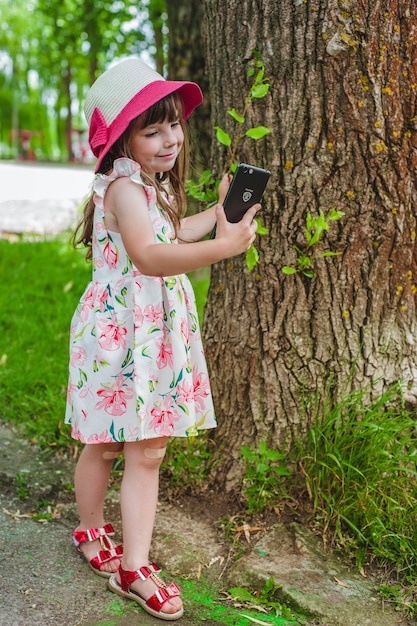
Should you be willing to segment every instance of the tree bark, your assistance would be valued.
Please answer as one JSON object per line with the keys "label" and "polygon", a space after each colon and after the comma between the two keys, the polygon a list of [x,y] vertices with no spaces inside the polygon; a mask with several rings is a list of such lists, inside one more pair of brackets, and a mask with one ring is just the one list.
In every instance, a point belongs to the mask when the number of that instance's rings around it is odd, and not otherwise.
{"label": "tree bark", "polygon": [[201,27],[203,18],[201,0],[166,0],[169,32],[168,65],[169,78],[173,80],[190,80],[199,84],[204,94],[203,104],[197,109],[191,118],[189,122],[192,148],[192,164],[195,169],[191,177],[196,180],[203,169],[208,167],[210,156],[212,132],[210,126],[210,92],[206,66],[204,43],[201,33]]}
{"label": "tree bark", "polygon": [[[239,452],[241,445],[256,447],[262,438],[271,447],[289,446],[321,414],[325,399],[334,403],[349,391],[373,384],[372,396],[377,396],[394,382],[403,380],[407,400],[415,405],[417,393],[416,253],[417,79],[417,5],[411,0],[376,0],[372,2],[280,0],[203,0],[206,46],[212,103],[212,121],[233,134],[235,121],[226,113],[229,108],[241,109],[249,84],[245,69],[254,48],[260,52],[271,87],[267,98],[254,102],[249,118],[250,126],[262,124],[271,128],[271,134],[259,142],[243,141],[238,159],[271,169],[272,175],[263,204],[262,219],[270,234],[257,240],[260,264],[249,274],[243,256],[214,266],[205,314],[204,339],[219,424],[215,437],[218,444],[212,475],[214,483],[227,491],[238,489],[242,471]],[[296,266],[297,254],[293,246],[305,246],[305,221],[308,210],[314,215],[334,207],[345,213],[343,219],[332,224],[320,248],[341,252],[340,256],[314,260],[314,277],[283,275],[282,265]],[[213,163],[227,164],[223,146],[213,145]]]}

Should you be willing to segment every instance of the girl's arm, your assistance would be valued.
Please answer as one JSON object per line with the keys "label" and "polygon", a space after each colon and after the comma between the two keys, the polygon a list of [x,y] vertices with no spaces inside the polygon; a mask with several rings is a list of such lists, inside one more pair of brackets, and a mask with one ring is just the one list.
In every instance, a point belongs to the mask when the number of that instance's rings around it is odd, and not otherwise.
{"label": "girl's arm", "polygon": [[[181,227],[178,234],[178,238],[180,242],[186,242],[186,243],[199,241],[213,230],[216,223],[215,206],[212,207],[194,215],[186,217],[181,220]],[[219,204],[223,204],[225,197],[231,181],[231,177],[229,174],[225,174],[222,179],[219,186]]]}
{"label": "girl's arm", "polygon": [[196,214],[186,217],[181,220],[181,226],[178,233],[178,238],[181,243],[187,243],[199,241],[209,233],[212,231],[216,222],[216,205]]}
{"label": "girl's arm", "polygon": [[216,239],[194,242],[187,245],[174,245],[155,242],[155,236],[149,216],[148,203],[143,189],[126,177],[115,180],[110,184],[105,197],[105,212],[106,226],[109,230],[120,232],[127,252],[135,266],[145,275],[167,276],[185,273],[210,265],[223,259],[233,257],[246,251],[254,240],[257,226],[253,218],[260,205],[255,205],[249,209],[243,219],[235,224],[229,223],[225,216],[223,207],[219,204],[209,210],[217,224]]}

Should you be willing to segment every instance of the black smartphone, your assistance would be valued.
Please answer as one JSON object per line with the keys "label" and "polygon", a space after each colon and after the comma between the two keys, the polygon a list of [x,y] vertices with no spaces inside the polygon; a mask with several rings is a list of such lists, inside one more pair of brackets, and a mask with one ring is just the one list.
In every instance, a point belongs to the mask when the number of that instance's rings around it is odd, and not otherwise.
{"label": "black smartphone", "polygon": [[[249,208],[255,204],[260,202],[271,174],[269,170],[257,167],[244,163],[240,163],[235,170],[234,175],[228,190],[223,204],[226,216],[228,221],[234,223],[239,222]],[[215,226],[209,238],[214,238],[216,233],[216,226]]]}
{"label": "black smartphone", "polygon": [[229,222],[235,223],[240,221],[248,209],[255,204],[260,202],[271,174],[268,170],[242,163],[241,162],[237,167],[227,193],[223,204],[226,216]]}

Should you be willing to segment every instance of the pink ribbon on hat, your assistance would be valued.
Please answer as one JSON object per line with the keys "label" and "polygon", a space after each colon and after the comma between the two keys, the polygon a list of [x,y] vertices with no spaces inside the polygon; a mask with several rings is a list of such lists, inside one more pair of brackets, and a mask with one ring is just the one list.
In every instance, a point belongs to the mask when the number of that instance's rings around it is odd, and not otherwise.
{"label": "pink ribbon on hat", "polygon": [[102,114],[98,108],[95,108],[92,115],[90,123],[89,136],[89,143],[93,153],[97,157],[99,157],[102,148],[106,146],[108,141],[108,131],[106,123],[104,118]]}

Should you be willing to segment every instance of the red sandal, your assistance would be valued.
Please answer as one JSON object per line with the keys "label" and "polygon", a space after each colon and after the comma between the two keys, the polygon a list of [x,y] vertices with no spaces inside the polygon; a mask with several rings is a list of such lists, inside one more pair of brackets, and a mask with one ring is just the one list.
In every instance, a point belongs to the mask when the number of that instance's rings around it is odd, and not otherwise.
{"label": "red sandal", "polygon": [[96,556],[89,561],[89,565],[97,575],[105,578],[109,578],[113,572],[102,571],[100,568],[103,564],[122,557],[123,549],[122,545],[115,546],[109,537],[115,534],[112,524],[107,524],[103,527],[99,528],[91,528],[87,530],[76,530],[73,534],[73,541],[79,552],[83,554],[79,546],[84,542],[99,540],[101,547]]}
{"label": "red sandal", "polygon": [[[167,613],[161,610],[163,605],[171,598],[179,596],[180,592],[177,586],[173,582],[167,585],[161,580],[157,574],[161,571],[159,567],[154,564],[142,567],[135,571],[123,570],[122,566],[119,567],[120,583],[117,580],[116,573],[109,578],[108,584],[108,588],[115,593],[119,595],[133,600],[140,604],[145,611],[154,616],[164,620],[171,621],[179,619],[183,614],[183,607],[174,613]],[[146,600],[136,592],[130,589],[130,585],[137,579],[145,580],[149,578],[156,584],[157,589],[151,597]]]}

